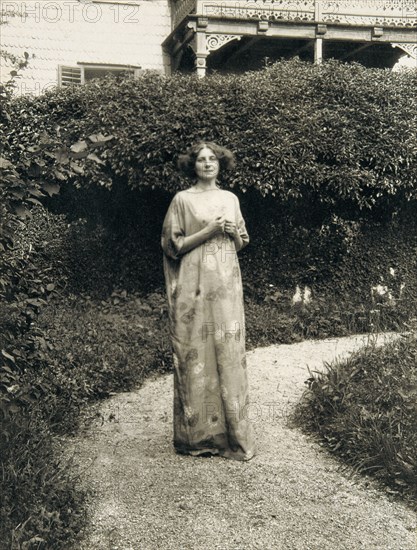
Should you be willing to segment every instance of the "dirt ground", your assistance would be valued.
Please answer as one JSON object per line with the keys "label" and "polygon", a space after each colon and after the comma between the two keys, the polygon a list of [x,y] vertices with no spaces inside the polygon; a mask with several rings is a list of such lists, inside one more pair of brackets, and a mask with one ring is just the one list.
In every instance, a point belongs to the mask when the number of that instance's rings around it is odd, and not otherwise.
{"label": "dirt ground", "polygon": [[337,356],[345,356],[366,343],[366,336],[346,337],[255,349],[247,354],[252,406],[250,414],[254,425],[258,448],[258,455],[249,462],[236,462],[217,457],[203,458],[175,455],[172,446],[172,375],[151,379],[137,391],[118,394],[98,406],[100,417],[82,434],[66,441],[68,452],[74,456],[74,469],[80,473],[80,484],[94,490],[89,505],[89,524],[76,548],[82,550],[247,550],[358,550],[417,550],[416,515],[412,510],[383,491],[370,479],[353,475],[316,442],[288,424],[288,415],[304,391],[309,369],[318,370]]}

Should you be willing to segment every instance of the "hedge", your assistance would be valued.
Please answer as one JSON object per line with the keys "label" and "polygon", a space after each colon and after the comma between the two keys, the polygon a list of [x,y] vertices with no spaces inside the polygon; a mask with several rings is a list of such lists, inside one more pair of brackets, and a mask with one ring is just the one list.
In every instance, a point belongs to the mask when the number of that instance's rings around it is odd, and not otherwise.
{"label": "hedge", "polygon": [[[379,215],[388,216],[416,197],[417,165],[417,70],[399,73],[330,61],[319,66],[294,60],[274,64],[262,71],[238,75],[213,75],[202,80],[190,75],[168,78],[148,72],[138,79],[117,80],[113,78],[92,82],[85,86],[53,91],[37,99],[22,98],[15,103],[12,115],[14,130],[8,135],[14,159],[21,154],[21,146],[30,143],[34,157],[24,176],[32,180],[41,177],[60,181],[62,186],[76,173],[76,185],[85,191],[85,210],[93,211],[97,193],[87,194],[90,189],[118,189],[128,190],[163,189],[171,193],[188,184],[178,173],[175,165],[176,157],[187,146],[198,139],[215,140],[231,148],[237,154],[237,168],[223,183],[241,193],[253,188],[260,196],[270,195],[287,208],[307,211],[319,220],[334,214],[352,219],[368,209]],[[50,151],[50,144],[55,141],[60,143],[61,150]],[[97,144],[104,146],[101,153],[97,153]],[[61,148],[73,146],[69,154]],[[62,168],[56,170],[57,156]]]}

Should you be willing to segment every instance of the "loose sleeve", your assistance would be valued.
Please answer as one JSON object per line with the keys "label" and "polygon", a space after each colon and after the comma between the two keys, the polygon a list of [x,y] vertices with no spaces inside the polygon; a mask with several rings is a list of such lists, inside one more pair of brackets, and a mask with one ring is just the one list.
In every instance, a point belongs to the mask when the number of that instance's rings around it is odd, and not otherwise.
{"label": "loose sleeve", "polygon": [[237,228],[240,236],[243,242],[242,248],[244,248],[249,242],[249,236],[247,232],[245,222],[240,209],[240,206],[238,198],[236,196],[235,207],[235,216]]}
{"label": "loose sleeve", "polygon": [[183,214],[180,202],[177,194],[173,199],[168,209],[163,223],[161,239],[161,245],[164,252],[167,256],[175,260],[179,259],[181,249],[183,244],[185,233]]}

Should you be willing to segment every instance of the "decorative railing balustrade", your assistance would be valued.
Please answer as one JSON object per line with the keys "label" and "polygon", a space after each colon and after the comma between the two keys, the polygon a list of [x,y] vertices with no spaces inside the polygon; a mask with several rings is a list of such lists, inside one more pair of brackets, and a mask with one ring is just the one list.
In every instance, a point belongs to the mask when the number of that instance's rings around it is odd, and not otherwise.
{"label": "decorative railing balustrade", "polygon": [[205,17],[219,17],[225,19],[258,19],[270,21],[304,22],[361,26],[406,27],[417,27],[417,5],[416,0],[342,0],[334,1],[312,0],[172,0],[172,14],[173,30],[188,14],[195,14]]}

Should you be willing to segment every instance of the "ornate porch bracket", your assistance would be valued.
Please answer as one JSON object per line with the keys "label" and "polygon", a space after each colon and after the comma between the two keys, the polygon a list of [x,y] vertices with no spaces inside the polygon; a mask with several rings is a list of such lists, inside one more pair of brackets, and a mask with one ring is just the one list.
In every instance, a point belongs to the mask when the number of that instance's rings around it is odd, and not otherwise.
{"label": "ornate porch bracket", "polygon": [[417,60],[417,44],[415,43],[392,43],[392,47],[397,47],[401,49],[407,53],[410,57]]}
{"label": "ornate porch bracket", "polygon": [[240,40],[242,35],[222,34],[211,34],[205,32],[205,25],[199,25],[195,25],[189,24],[189,27],[193,29],[194,33],[194,36],[190,43],[190,45],[193,50],[196,57],[196,62],[195,62],[197,73],[201,77],[205,75],[207,58],[210,53],[219,49],[226,44],[233,40]]}
{"label": "ornate porch bracket", "polygon": [[240,40],[242,35],[222,34],[206,34],[206,48],[208,52],[214,51],[220,49],[224,45],[228,43],[233,40]]}

